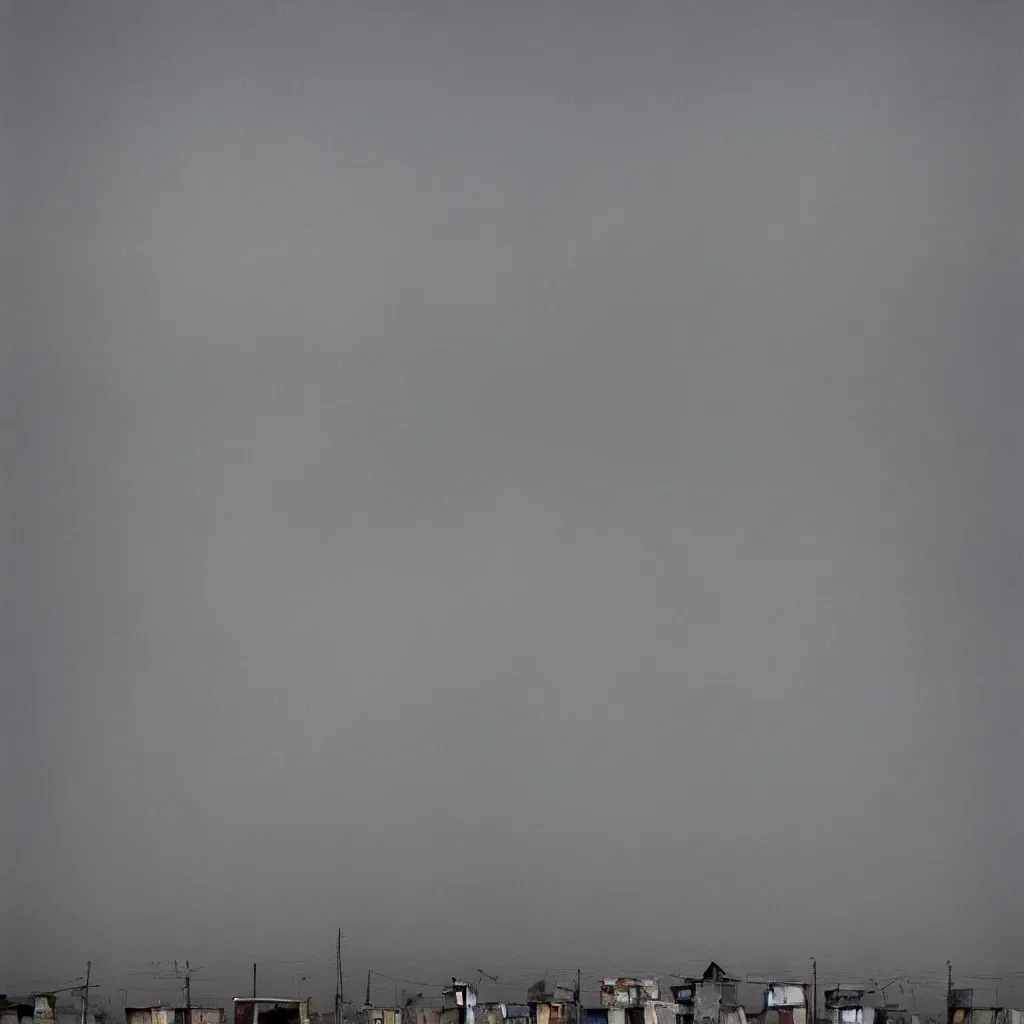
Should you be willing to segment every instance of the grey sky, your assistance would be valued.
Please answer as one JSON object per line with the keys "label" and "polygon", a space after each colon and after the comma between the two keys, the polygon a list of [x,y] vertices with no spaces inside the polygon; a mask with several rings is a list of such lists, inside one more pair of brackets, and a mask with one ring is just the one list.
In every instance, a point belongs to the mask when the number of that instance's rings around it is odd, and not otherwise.
{"label": "grey sky", "polygon": [[852,972],[956,962],[1002,970],[1021,964],[1021,825],[1021,595],[1019,222],[1013,219],[1021,92],[1011,80],[1021,38],[1012,3],[442,3],[101,2],[8,3],[4,24],[15,152],[14,561],[9,693],[11,810],[26,830],[7,840],[18,941],[2,957],[13,974],[59,974],[89,957],[112,966],[176,956],[243,963],[325,957],[338,924],[353,958],[447,971],[473,964],[665,965],[712,956],[738,965],[832,963]]}

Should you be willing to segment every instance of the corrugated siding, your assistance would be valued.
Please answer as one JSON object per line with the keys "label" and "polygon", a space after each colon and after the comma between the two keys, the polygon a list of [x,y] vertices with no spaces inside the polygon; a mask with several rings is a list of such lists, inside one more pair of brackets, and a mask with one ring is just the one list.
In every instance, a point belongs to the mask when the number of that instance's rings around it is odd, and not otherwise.
{"label": "corrugated siding", "polygon": [[970,1011],[969,1019],[971,1024],[1004,1024],[1005,1013],[1002,1010],[994,1008],[975,1008]]}
{"label": "corrugated siding", "polygon": [[191,1024],[224,1024],[225,1018],[225,1012],[222,1008],[212,1007],[193,1007],[191,1011]]}
{"label": "corrugated siding", "polygon": [[766,995],[766,1002],[769,1007],[794,1006],[805,1006],[807,1001],[802,987],[795,985],[776,985],[773,989],[769,989]]}
{"label": "corrugated siding", "polygon": [[702,983],[697,988],[694,1001],[694,1019],[709,1019],[717,1022],[721,1001],[721,992],[719,987],[713,983]]}
{"label": "corrugated siding", "polygon": [[34,1021],[40,1024],[55,1024],[56,1018],[56,997],[45,995],[43,996],[37,996],[34,1001]]}

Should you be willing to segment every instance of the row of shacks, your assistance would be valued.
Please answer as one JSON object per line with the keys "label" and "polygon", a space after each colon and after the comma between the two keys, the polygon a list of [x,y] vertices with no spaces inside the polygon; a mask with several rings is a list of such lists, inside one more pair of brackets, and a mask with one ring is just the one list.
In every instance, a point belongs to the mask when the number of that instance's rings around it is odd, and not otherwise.
{"label": "row of shacks", "polygon": [[[238,998],[234,1000],[234,1024],[315,1024],[309,999]],[[156,1005],[149,1007],[125,1007],[125,1024],[227,1024],[227,1015],[222,1007],[193,1005],[188,1007]],[[6,996],[0,996],[0,1024],[59,1024],[56,995],[43,994],[20,1000],[8,1000]]]}
{"label": "row of shacks", "polygon": [[[407,1000],[403,1006],[365,1006],[355,1024],[921,1024],[916,1016],[895,1005],[871,1005],[868,990],[842,987],[824,990],[825,1019],[816,1016],[811,985],[788,982],[765,982],[762,1005],[753,1013],[739,998],[740,979],[729,976],[718,964],[712,962],[701,977],[684,979],[664,992],[657,978],[607,978],[601,983],[599,1006],[582,1005],[578,983],[574,990],[548,990],[544,982],[532,987],[523,1002],[480,1002],[475,985],[455,979],[442,990],[439,1006],[420,996]],[[243,998],[234,999],[234,1024],[336,1024],[332,1014],[314,1014],[310,999]],[[228,1024],[222,1007],[194,1006],[126,1007],[124,1024]],[[949,989],[947,1024],[1024,1024],[1024,1011],[1001,1007],[975,1006],[971,989]],[[56,996],[45,994],[19,1001],[0,996],[0,1024],[58,1024]]]}
{"label": "row of shacks", "polygon": [[[712,962],[701,977],[684,979],[664,992],[657,978],[606,978],[601,985],[599,1006],[582,1006],[578,984],[570,999],[559,999],[536,985],[524,1003],[479,1003],[474,986],[454,980],[443,992],[443,1008],[435,1009],[411,1002],[405,1007],[366,1007],[364,1024],[920,1024],[919,1017],[894,1004],[873,1005],[870,990],[844,987],[823,990],[826,1017],[816,1017],[817,994],[809,984],[765,981],[761,1005],[752,1013],[740,999],[740,979],[728,975],[717,963]],[[973,1006],[973,990],[950,990],[947,1001],[948,1015],[946,1024],[1024,1024],[1024,1012],[1015,1009]]]}

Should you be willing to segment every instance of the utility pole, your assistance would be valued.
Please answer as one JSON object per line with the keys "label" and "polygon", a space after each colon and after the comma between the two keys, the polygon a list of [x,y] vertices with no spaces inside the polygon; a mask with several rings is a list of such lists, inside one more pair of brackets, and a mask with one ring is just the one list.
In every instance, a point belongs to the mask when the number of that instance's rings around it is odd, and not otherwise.
{"label": "utility pole", "polygon": [[368,969],[367,974],[366,989],[364,1007],[371,1007],[371,977],[372,971]]}
{"label": "utility pole", "polygon": [[[582,1024],[581,1003],[581,972],[578,967],[576,974],[576,981],[574,993],[574,999],[576,1011],[576,1024]],[[815,1024],[812,1020],[811,1024]]]}
{"label": "utility pole", "polygon": [[336,958],[336,984],[335,1007],[335,1024],[342,1024],[342,1001],[343,985],[341,961],[341,930],[339,927],[337,935]]}
{"label": "utility pole", "polygon": [[816,958],[811,957],[813,968],[813,990],[812,1003],[811,1024],[816,1024],[817,1018],[817,969]]}
{"label": "utility pole", "polygon": [[87,971],[85,984],[82,990],[81,1024],[87,1024],[88,1007],[91,972],[91,961],[87,961]]}
{"label": "utility pole", "polygon": [[[190,961],[186,960],[184,966],[184,989],[186,1008],[185,1024],[191,1024],[191,974],[201,969],[200,967],[192,968]],[[175,976],[180,979],[179,968],[178,960],[175,960]]]}
{"label": "utility pole", "polygon": [[946,962],[947,970],[947,1009],[952,1008],[953,1002],[953,985],[951,961],[947,960]]}
{"label": "utility pole", "polygon": [[256,987],[257,969],[257,965],[255,962],[253,965],[253,985],[252,992],[253,998],[256,998]]}

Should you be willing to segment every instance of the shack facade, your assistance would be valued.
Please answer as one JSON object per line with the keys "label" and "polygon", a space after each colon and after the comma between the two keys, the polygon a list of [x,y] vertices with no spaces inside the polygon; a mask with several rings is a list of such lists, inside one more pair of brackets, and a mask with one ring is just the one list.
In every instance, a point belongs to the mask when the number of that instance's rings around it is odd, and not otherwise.
{"label": "shack facade", "polygon": [[784,984],[769,983],[765,991],[764,1009],[761,1016],[763,1024],[814,1024],[809,1020],[810,990],[808,985],[788,983]]}
{"label": "shack facade", "polygon": [[34,1024],[56,1024],[57,1014],[57,998],[55,994],[43,993],[24,999],[8,1000],[6,996],[0,997],[0,1024],[19,1024],[19,1022],[34,1022]]}
{"label": "shack facade", "polygon": [[311,1016],[311,1005],[309,999],[282,999],[245,997],[234,999],[234,1024],[310,1024]]}
{"label": "shack facade", "polygon": [[25,1000],[8,1000],[5,996],[0,1002],[0,1024],[20,1024],[24,1021],[32,1022],[34,1017],[35,1003]]}
{"label": "shack facade", "polygon": [[226,1024],[226,1012],[222,1007],[194,1006],[190,1007],[157,1005],[145,1007],[125,1007],[125,1024]]}
{"label": "shack facade", "polygon": [[738,1002],[738,992],[739,980],[728,975],[720,965],[712,961],[700,978],[687,978],[682,985],[672,987],[671,992],[677,1005],[680,1024],[747,1024],[745,1010]]}
{"label": "shack facade", "polygon": [[475,1010],[477,1003],[477,991],[473,985],[453,978],[452,984],[444,988],[442,992],[443,1003],[439,1019],[439,1024],[475,1024]]}
{"label": "shack facade", "polygon": [[853,989],[838,988],[828,990],[824,993],[826,1013],[830,1024],[882,1024],[881,1020],[876,1020],[877,1008],[865,1003],[866,991],[862,989]]}

